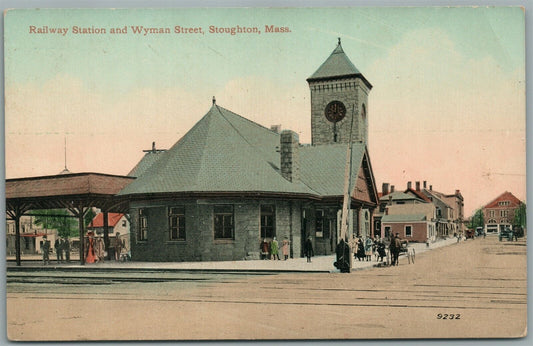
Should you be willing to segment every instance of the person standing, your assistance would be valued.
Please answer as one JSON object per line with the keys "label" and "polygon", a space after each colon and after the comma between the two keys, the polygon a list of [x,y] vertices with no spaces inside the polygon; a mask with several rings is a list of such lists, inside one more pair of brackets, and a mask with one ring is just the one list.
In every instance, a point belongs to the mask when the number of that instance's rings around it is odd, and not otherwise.
{"label": "person standing", "polygon": [[313,249],[312,238],[309,236],[305,242],[304,245],[304,254],[306,255],[308,264],[309,263],[313,261],[311,261],[311,256],[312,258],[314,254]]}
{"label": "person standing", "polygon": [[365,256],[365,250],[364,243],[361,237],[359,235],[357,242],[357,257],[359,261],[360,261],[364,260]]}
{"label": "person standing", "polygon": [[277,239],[276,241],[276,237],[274,237],[270,245],[272,259],[275,260],[280,260],[279,255],[279,245]]}
{"label": "person standing", "polygon": [[266,239],[266,238],[261,242],[260,247],[261,255],[261,259],[264,260],[268,259],[269,253],[269,245]]}
{"label": "person standing", "polygon": [[95,263],[96,258],[95,253],[95,248],[94,250],[95,245],[94,238],[94,233],[92,232],[88,232],[87,245],[85,256],[85,262],[88,263]]}
{"label": "person standing", "polygon": [[117,231],[115,238],[115,257],[116,261],[119,261],[120,259],[121,252],[123,247],[123,243],[120,237],[120,233],[118,232]]}
{"label": "person standing", "polygon": [[284,257],[284,260],[287,260],[289,256],[289,240],[285,237],[282,243],[282,253]]}
{"label": "person standing", "polygon": [[63,255],[61,238],[59,237],[57,237],[55,241],[54,246],[56,253],[57,262],[60,263],[63,259]]}
{"label": "person standing", "polygon": [[391,242],[390,248],[391,252],[392,259],[391,261],[391,265],[399,265],[399,255],[401,247],[401,241],[399,237],[399,233],[396,233],[396,234],[394,238]]}
{"label": "person standing", "polygon": [[45,265],[49,264],[49,257],[50,245],[50,241],[47,240],[47,236],[45,234],[43,237],[43,242],[41,250],[42,251],[43,259],[43,265]]}
{"label": "person standing", "polygon": [[380,240],[377,245],[377,249],[378,257],[380,258],[380,262],[383,262],[383,258],[386,257],[385,246],[385,245],[382,240]]}
{"label": "person standing", "polygon": [[366,261],[371,261],[372,251],[373,242],[371,238],[372,237],[366,237],[365,242],[364,249],[365,251]]}
{"label": "person standing", "polygon": [[66,237],[64,237],[63,240],[63,250],[65,257],[66,262],[70,262],[70,243],[68,238]]}
{"label": "person standing", "polygon": [[101,261],[103,264],[105,255],[104,256],[105,250],[105,248],[103,240],[101,237],[97,237],[95,240],[95,252],[97,260],[100,264]]}

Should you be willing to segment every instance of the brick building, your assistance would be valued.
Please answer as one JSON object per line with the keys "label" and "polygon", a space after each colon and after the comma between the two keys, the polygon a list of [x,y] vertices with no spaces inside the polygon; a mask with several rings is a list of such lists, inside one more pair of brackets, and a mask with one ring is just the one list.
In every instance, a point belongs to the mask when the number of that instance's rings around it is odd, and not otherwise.
{"label": "brick building", "polygon": [[396,191],[388,192],[388,184],[384,184],[384,190],[380,199],[380,207],[381,213],[377,215],[380,219],[381,229],[381,236],[387,238],[397,233],[401,238],[413,242],[436,241],[435,205],[424,195],[419,191],[412,189],[409,182],[408,187],[405,191]]}
{"label": "brick building", "polygon": [[389,184],[384,182],[380,199],[379,213],[376,213],[377,224],[381,226],[382,235],[387,237],[392,233],[397,233],[411,241],[423,242],[427,240],[434,241],[440,238],[446,238],[463,231],[464,200],[459,190],[452,194],[446,194],[436,191],[424,181],[422,187],[418,180],[413,189],[412,182],[407,182],[407,190],[395,192],[393,187],[389,193]]}
{"label": "brick building", "polygon": [[132,260],[163,261],[237,260],[258,257],[261,239],[272,240],[275,236],[280,244],[285,239],[290,240],[290,257],[303,256],[303,241],[311,236],[316,255],[333,253],[337,243],[344,188],[344,175],[350,138],[349,131],[353,119],[351,187],[351,216],[348,236],[365,233],[372,234],[372,215],[378,201],[374,178],[366,144],[367,130],[367,95],[371,86],[344,53],[339,40],[338,45],[328,58],[308,80],[311,93],[311,111],[312,145],[301,145],[297,134],[289,130],[279,131],[261,126],[216,104],[215,100],[206,115],[171,148],[165,151],[148,151],[131,174],[138,178],[118,193],[130,199],[131,235]]}
{"label": "brick building", "polygon": [[523,203],[511,193],[506,191],[493,200],[482,208],[485,226],[485,231],[487,234],[498,233],[508,227],[512,229],[515,217],[515,213]]}

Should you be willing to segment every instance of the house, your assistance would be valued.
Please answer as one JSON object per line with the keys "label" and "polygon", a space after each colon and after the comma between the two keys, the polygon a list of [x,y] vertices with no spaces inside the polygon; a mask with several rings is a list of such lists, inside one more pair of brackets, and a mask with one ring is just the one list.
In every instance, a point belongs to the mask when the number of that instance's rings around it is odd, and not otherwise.
{"label": "house", "polygon": [[[47,235],[48,240],[51,242],[51,248],[54,248],[55,239],[57,238],[57,230],[53,229],[44,229],[40,226],[36,225],[34,216],[22,216],[20,219],[20,236],[21,254],[41,254],[41,247],[43,243],[42,235]],[[14,255],[16,251],[15,242],[16,242],[15,221],[7,219],[6,222],[6,253],[9,255]]]}
{"label": "house", "polygon": [[130,200],[132,260],[141,261],[196,261],[235,260],[259,258],[259,246],[263,239],[290,242],[290,257],[303,257],[303,242],[311,236],[316,254],[332,254],[339,240],[340,220],[344,194],[346,159],[352,160],[351,173],[347,177],[351,192],[348,237],[357,234],[373,235],[372,215],[378,204],[377,191],[367,146],[367,121],[368,94],[372,86],[348,59],[339,41],[338,45],[318,70],[307,79],[311,94],[311,144],[301,144],[297,134],[289,130],[277,131],[251,121],[217,104],[214,98],[210,109],[192,128],[169,149],[161,152],[148,150],[131,174],[138,177],[118,194]]}
{"label": "house", "polygon": [[[109,212],[108,215],[108,233],[111,245],[114,244],[115,239],[118,234],[125,245],[125,252],[129,251],[130,237],[130,224],[125,214],[119,213],[113,213]],[[87,227],[87,231],[93,231],[96,236],[102,236],[104,232],[104,213],[99,212],[93,219]]]}
{"label": "house", "polygon": [[517,211],[523,203],[510,192],[506,191],[501,194],[482,208],[485,225],[485,231],[487,234],[496,233],[496,234],[503,230],[507,227],[512,229]]}
{"label": "house", "polygon": [[[464,220],[464,199],[461,193],[458,189],[452,194],[447,194],[434,190],[432,185],[427,186],[427,182],[424,181],[421,191],[435,204],[436,208],[437,236],[441,238],[445,238],[457,234],[464,234],[465,229]],[[420,182],[416,182],[417,186],[419,190]]]}
{"label": "house", "polygon": [[408,182],[406,190],[395,192],[393,185],[389,194],[389,183],[384,183],[382,189],[379,212],[375,217],[382,230],[382,236],[388,237],[392,234],[399,233],[412,241],[434,241],[439,238],[447,238],[464,231],[464,201],[459,189],[452,194],[445,194],[434,190],[432,185],[428,186],[425,180],[422,185],[417,180],[413,189],[412,182]]}
{"label": "house", "polygon": [[424,242],[436,240],[435,209],[435,205],[424,195],[419,191],[412,189],[411,184],[408,183],[407,189],[403,191],[393,191],[388,194],[388,184],[384,185],[385,188],[380,199],[380,209],[383,212],[380,214],[381,234],[382,237],[388,238],[397,233],[399,234],[400,238],[405,239],[411,242]]}

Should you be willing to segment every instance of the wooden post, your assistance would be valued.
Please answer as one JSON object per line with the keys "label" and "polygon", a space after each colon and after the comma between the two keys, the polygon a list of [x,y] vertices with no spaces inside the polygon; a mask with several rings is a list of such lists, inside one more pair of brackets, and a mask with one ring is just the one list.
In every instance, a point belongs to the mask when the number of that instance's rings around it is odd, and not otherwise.
{"label": "wooden post", "polygon": [[21,265],[21,260],[20,237],[20,218],[28,209],[29,211],[29,206],[27,205],[15,203],[15,204],[8,203],[6,206],[6,213],[9,217],[11,219],[15,222],[15,239],[16,261],[16,265],[19,266]]}
{"label": "wooden post", "polygon": [[[84,229],[84,222],[83,218],[84,214],[82,211],[78,213],[79,228],[80,240],[80,264],[83,265],[85,264],[85,253],[84,234],[85,234]],[[82,207],[79,209],[83,209]]]}
{"label": "wooden post", "polygon": [[20,239],[20,215],[15,215],[14,219],[15,223],[15,233],[16,237],[15,238],[16,258],[16,264],[17,266],[21,266],[21,258]]}
{"label": "wooden post", "polygon": [[106,259],[110,259],[110,254],[109,247],[110,245],[108,225],[108,211],[106,210],[102,210],[103,214],[103,232],[105,251],[106,251],[108,255]]}

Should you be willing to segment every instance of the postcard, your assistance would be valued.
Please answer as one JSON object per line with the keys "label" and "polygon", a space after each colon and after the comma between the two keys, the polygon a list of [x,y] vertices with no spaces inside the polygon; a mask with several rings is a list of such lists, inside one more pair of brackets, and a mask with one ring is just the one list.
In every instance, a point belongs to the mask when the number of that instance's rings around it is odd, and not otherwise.
{"label": "postcard", "polygon": [[6,308],[7,338],[13,341],[296,340],[524,338],[527,334],[527,295],[525,9],[512,7],[155,8],[149,9],[14,9],[4,12],[6,228]]}

